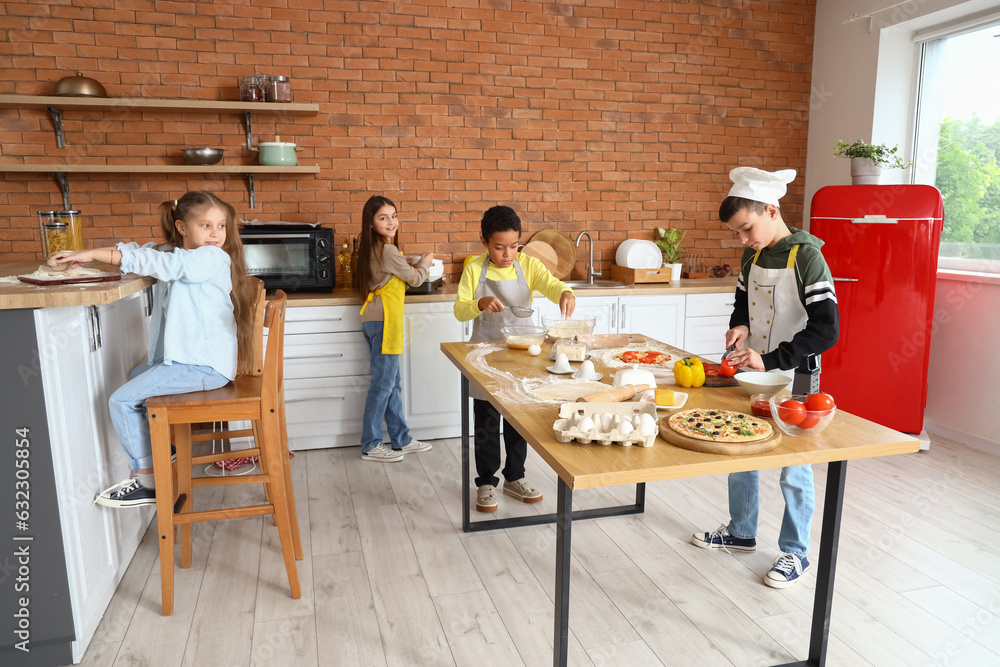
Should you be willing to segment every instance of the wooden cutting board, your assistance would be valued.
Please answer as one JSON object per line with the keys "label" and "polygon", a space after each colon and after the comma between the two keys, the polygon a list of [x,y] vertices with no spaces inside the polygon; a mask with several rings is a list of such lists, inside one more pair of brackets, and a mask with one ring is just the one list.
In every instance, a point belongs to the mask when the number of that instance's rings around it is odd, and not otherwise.
{"label": "wooden cutting board", "polygon": [[739,383],[736,381],[735,377],[726,377],[719,375],[717,376],[706,376],[705,384],[702,386],[709,387],[721,387],[738,386]]}
{"label": "wooden cutting board", "polygon": [[772,434],[768,437],[761,440],[745,443],[730,443],[701,440],[674,431],[668,424],[668,417],[660,419],[660,436],[669,443],[685,449],[711,454],[732,455],[751,455],[764,453],[776,448],[781,441],[782,433],[772,421]]}
{"label": "wooden cutting board", "polygon": [[90,275],[66,276],[56,276],[41,278],[36,278],[25,275],[19,275],[17,276],[20,281],[32,284],[46,286],[67,285],[71,284],[105,282],[110,281],[121,280],[121,274],[92,274]]}

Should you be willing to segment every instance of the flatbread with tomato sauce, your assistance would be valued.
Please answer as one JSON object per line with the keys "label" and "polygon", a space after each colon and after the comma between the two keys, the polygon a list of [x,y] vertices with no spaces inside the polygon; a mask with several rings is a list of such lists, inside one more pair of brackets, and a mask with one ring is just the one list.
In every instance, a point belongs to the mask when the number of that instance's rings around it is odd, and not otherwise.
{"label": "flatbread with tomato sauce", "polygon": [[761,440],[771,436],[773,429],[769,422],[759,417],[729,410],[697,408],[678,412],[669,417],[668,426],[675,432],[695,439],[718,442],[743,443]]}

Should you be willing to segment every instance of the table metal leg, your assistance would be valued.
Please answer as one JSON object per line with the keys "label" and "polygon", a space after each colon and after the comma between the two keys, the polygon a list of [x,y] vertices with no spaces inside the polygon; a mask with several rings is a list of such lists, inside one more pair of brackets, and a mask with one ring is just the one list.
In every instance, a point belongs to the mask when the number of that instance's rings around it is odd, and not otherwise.
{"label": "table metal leg", "polygon": [[847,461],[837,461],[828,463],[827,479],[816,586],[813,609],[808,660],[785,664],[780,667],[825,667],[829,638],[829,633],[841,523],[846,474]]}
{"label": "table metal leg", "polygon": [[555,601],[554,630],[554,647],[553,664],[557,667],[566,667],[568,654],[568,636],[571,569],[571,532],[573,516],[572,509],[572,490],[560,477],[558,481],[557,501],[556,544]]}
{"label": "table metal leg", "polygon": [[470,454],[469,431],[469,384],[466,375],[461,375],[461,417],[462,467],[462,516],[463,532],[469,532],[471,523],[470,512]]}

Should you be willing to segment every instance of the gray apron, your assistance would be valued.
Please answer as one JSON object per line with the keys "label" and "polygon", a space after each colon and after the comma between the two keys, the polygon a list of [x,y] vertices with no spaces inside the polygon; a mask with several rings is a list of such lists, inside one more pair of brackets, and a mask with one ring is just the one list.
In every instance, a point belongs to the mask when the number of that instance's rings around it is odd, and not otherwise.
{"label": "gray apron", "polygon": [[[790,250],[786,268],[768,269],[757,266],[758,251],[749,270],[746,284],[751,333],[747,339],[747,345],[762,355],[775,349],[781,342],[790,341],[795,334],[805,328],[808,318],[806,310],[799,297],[794,265],[798,245]],[[794,369],[786,370],[775,369],[771,371],[793,378]]]}
{"label": "gray apron", "polygon": [[[524,323],[523,319],[516,317],[508,308],[512,305],[531,307],[531,290],[523,274],[519,263],[515,258],[513,265],[517,276],[517,280],[504,280],[498,281],[487,279],[489,260],[488,252],[484,259],[479,282],[474,296],[476,300],[489,296],[495,297],[506,307],[502,313],[483,312],[474,320],[470,340],[472,342],[504,339],[500,330],[504,327]],[[474,399],[488,400],[471,387],[470,394]]]}

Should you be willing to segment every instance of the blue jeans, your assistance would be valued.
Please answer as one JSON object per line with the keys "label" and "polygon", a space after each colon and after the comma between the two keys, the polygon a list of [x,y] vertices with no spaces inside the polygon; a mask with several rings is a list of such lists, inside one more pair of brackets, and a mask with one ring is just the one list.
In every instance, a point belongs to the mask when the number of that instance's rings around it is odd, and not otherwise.
{"label": "blue jeans", "polygon": [[369,452],[382,442],[382,422],[384,418],[392,445],[396,450],[408,445],[412,439],[404,420],[401,396],[401,378],[399,365],[400,355],[385,355],[381,353],[384,323],[380,321],[362,322],[362,331],[370,350],[370,386],[367,394],[364,411],[361,444],[363,453]]}
{"label": "blue jeans", "polygon": [[153,464],[148,419],[144,400],[154,396],[179,394],[216,389],[226,385],[229,380],[209,366],[204,366],[175,363],[169,365],[144,363],[131,372],[131,379],[114,392],[109,399],[109,410],[114,427],[122,446],[130,460],[130,468],[134,470],[151,468]]}
{"label": "blue jeans", "polygon": [[[812,465],[801,465],[781,468],[780,485],[785,502],[785,510],[782,519],[778,542],[779,549],[784,553],[789,553],[802,557],[808,554],[810,539],[810,531],[815,502]],[[731,522],[727,526],[730,535],[741,538],[756,538],[759,509],[759,471],[730,473],[728,480]]]}

